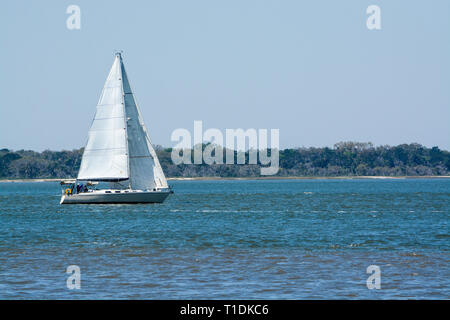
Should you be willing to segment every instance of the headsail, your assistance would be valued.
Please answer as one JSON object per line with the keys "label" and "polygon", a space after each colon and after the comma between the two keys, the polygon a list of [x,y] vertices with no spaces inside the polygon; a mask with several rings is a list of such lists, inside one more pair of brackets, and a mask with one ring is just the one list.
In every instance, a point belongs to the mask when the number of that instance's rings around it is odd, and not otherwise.
{"label": "headsail", "polygon": [[105,83],[101,96],[97,105],[95,116],[89,131],[88,140],[84,151],[78,176],[78,180],[88,180],[111,181],[125,180],[129,178],[127,152],[127,144],[123,98],[123,94],[120,56],[116,56],[112,67]]}
{"label": "headsail", "polygon": [[79,180],[117,181],[126,180],[121,183],[114,183],[115,187],[122,188],[129,187],[136,190],[150,190],[156,188],[167,188],[168,184],[150,140],[149,136],[130,86],[121,55],[119,52],[115,59],[107,80],[97,107],[97,111],[89,133],[89,138],[84,153],[78,177]]}
{"label": "headsail", "polygon": [[167,181],[164,175],[156,154],[153,148],[147,131],[128,80],[128,78],[121,58],[121,64],[122,76],[127,127],[129,159],[130,181],[130,185],[132,189],[139,189],[144,190],[156,188],[168,188]]}

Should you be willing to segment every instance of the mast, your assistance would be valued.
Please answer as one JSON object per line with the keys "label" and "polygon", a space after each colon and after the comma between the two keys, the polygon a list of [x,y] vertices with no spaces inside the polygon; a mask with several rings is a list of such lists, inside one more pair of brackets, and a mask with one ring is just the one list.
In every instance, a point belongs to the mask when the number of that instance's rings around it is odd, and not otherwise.
{"label": "mast", "polygon": [[129,155],[128,138],[128,130],[127,119],[128,119],[125,106],[125,94],[123,86],[123,69],[122,71],[123,64],[122,57],[121,55],[122,51],[117,51],[116,54],[120,61],[120,72],[121,94],[121,102],[123,107],[124,119],[125,138],[126,144],[127,167],[129,177],[128,182],[129,189],[132,189],[131,182],[130,159]]}

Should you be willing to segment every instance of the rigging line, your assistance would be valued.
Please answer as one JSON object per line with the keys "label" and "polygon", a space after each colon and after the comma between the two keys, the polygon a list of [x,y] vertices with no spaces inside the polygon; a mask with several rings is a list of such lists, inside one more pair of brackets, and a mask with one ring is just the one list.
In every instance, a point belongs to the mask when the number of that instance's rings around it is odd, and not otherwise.
{"label": "rigging line", "polygon": [[[83,153],[82,151],[81,153],[81,148],[77,150],[78,154],[76,157],[76,158],[72,164],[71,169],[71,175],[74,171],[74,167],[75,167],[77,162],[78,162],[79,159],[80,161],[80,166],[78,167],[78,171],[79,169],[81,165],[81,160]],[[75,176],[75,178],[78,174],[78,172],[77,172]]]}

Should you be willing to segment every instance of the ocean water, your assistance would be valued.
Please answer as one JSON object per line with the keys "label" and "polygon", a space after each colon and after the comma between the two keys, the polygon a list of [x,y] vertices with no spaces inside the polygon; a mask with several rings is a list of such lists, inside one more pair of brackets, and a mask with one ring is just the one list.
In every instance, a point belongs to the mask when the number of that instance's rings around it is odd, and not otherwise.
{"label": "ocean water", "polygon": [[[450,299],[450,231],[448,223],[450,216],[450,179],[410,179],[312,180],[175,181],[170,182],[176,192],[163,204],[133,205],[59,205],[60,188],[57,182],[27,183],[0,183],[0,298],[7,299],[292,299]],[[65,272],[70,264],[79,266],[81,273],[81,288],[70,290],[65,283],[70,275]],[[381,288],[369,290],[367,286],[367,268],[371,265],[379,266]]]}

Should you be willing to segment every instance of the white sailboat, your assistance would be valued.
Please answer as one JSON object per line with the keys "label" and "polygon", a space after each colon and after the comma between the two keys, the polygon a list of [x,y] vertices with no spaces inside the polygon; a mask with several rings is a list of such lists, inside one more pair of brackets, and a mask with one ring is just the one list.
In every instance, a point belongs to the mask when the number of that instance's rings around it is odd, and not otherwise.
{"label": "white sailboat", "polygon": [[[88,136],[77,178],[75,181],[62,181],[63,191],[60,204],[84,203],[162,203],[172,191],[169,187],[145,126],[127,77],[121,53],[116,53],[114,61],[104,86]],[[106,189],[98,189],[88,188],[99,184],[99,182],[107,182],[110,186]]]}

